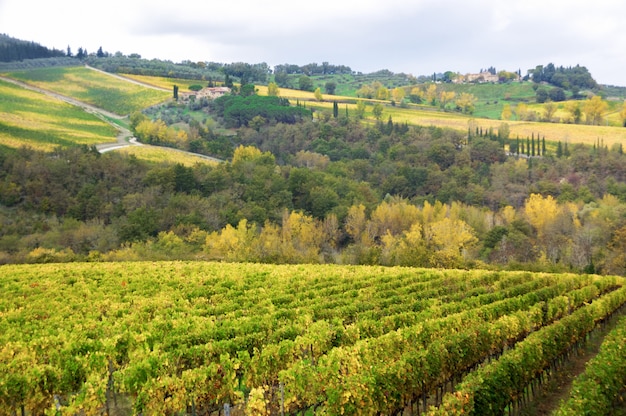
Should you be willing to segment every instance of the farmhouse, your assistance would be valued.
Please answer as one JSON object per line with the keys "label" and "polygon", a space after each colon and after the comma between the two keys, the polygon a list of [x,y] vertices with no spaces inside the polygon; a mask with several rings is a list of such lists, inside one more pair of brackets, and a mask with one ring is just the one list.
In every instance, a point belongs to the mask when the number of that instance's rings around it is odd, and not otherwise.
{"label": "farmhouse", "polygon": [[500,81],[498,75],[491,74],[490,72],[479,72],[481,73],[467,74],[464,76],[457,77],[454,81],[456,83],[485,83],[492,82],[496,83]]}
{"label": "farmhouse", "polygon": [[[455,83],[496,83],[500,82],[499,76],[497,74],[493,74],[489,72],[481,72],[479,73],[467,74],[463,76],[459,76],[452,81]],[[519,80],[519,77],[516,73],[516,79],[514,80]]]}
{"label": "farmhouse", "polygon": [[215,99],[220,97],[231,92],[230,88],[226,87],[206,87],[196,92],[186,92],[178,94],[181,100],[189,100],[191,96],[195,96],[195,99],[203,99],[201,98]]}

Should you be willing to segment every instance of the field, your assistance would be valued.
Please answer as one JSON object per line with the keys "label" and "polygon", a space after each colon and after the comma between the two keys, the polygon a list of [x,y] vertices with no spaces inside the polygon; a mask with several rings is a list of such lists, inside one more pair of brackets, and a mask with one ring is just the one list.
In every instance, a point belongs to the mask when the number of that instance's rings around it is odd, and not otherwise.
{"label": "field", "polygon": [[105,74],[82,67],[54,67],[12,72],[8,76],[41,88],[65,95],[95,106],[119,115],[125,115],[162,102],[171,97],[171,93],[145,87]]}
{"label": "field", "polygon": [[216,163],[216,162],[200,156],[198,156],[171,148],[154,146],[128,146],[115,151],[129,155],[133,155],[139,159],[155,163],[160,163],[164,162],[173,163],[178,163],[187,166],[192,166],[198,163]]}
{"label": "field", "polygon": [[169,91],[173,91],[173,86],[177,84],[180,92],[190,92],[189,86],[194,85],[200,85],[203,87],[207,87],[207,81],[191,79],[183,79],[151,76],[128,74],[122,74],[123,77],[127,78],[159,88],[167,89]]}
{"label": "field", "polygon": [[[518,403],[528,386],[556,369],[551,364],[561,360],[601,322],[626,303],[624,278],[581,275],[344,266],[231,264],[196,262],[3,265],[0,286],[0,414],[40,413],[57,405],[63,414],[101,414],[105,409],[113,414],[208,414],[227,408],[238,414],[281,414],[281,408],[287,414],[394,414],[429,407],[432,414],[449,414],[446,409],[473,414],[502,414]],[[465,395],[445,394],[447,385],[458,383]],[[505,384],[501,379],[500,367],[509,375]],[[527,356],[537,359],[515,361]]]}
{"label": "field", "polygon": [[[609,116],[613,121],[609,126],[594,126],[579,124],[567,124],[523,121],[504,121],[498,119],[501,112],[501,107],[496,111],[497,115],[493,118],[485,118],[478,115],[466,115],[455,112],[443,112],[429,106],[409,105],[406,109],[399,106],[392,106],[387,102],[376,100],[364,100],[366,103],[365,118],[368,123],[375,120],[372,111],[374,104],[382,103],[384,107],[381,121],[386,122],[391,117],[394,123],[407,123],[411,125],[432,126],[467,131],[470,127],[473,131],[476,127],[486,129],[492,128],[496,131],[502,123],[508,124],[511,138],[519,137],[523,139],[533,136],[545,137],[547,142],[580,143],[593,146],[599,140],[610,148],[614,144],[626,144],[626,129],[622,127],[617,127],[617,115],[616,110],[612,110]],[[356,98],[345,96],[336,96],[323,94],[323,101],[319,102],[315,100],[313,93],[304,91],[280,88],[280,96],[287,98],[294,104],[298,101],[313,109],[332,112],[333,101],[339,102],[339,113],[344,114],[347,106],[349,114],[354,114],[356,110]],[[504,90],[499,85],[483,85],[479,88],[486,87],[480,95],[484,105]],[[518,93],[520,97],[532,90],[530,86],[526,88],[519,86]],[[259,95],[267,95],[267,86],[256,86]],[[475,92],[471,86],[456,86],[459,91]],[[528,106],[535,111],[541,111],[541,105]]]}
{"label": "field", "polygon": [[[382,114],[381,121],[386,122],[391,117],[394,123],[406,123],[414,125],[432,126],[467,131],[469,127],[473,132],[476,127],[486,129],[493,128],[495,132],[503,122],[509,125],[510,137],[514,139],[518,136],[522,139],[533,136],[545,137],[547,142],[580,143],[588,145],[596,144],[598,140],[610,148],[614,144],[626,143],[626,128],[611,126],[595,126],[579,124],[566,124],[520,121],[506,121],[474,117],[451,112],[443,112],[425,109],[393,107],[386,104]],[[321,110],[332,111],[332,102],[307,102],[307,107]],[[374,118],[372,111],[374,101],[366,100],[367,105],[365,113],[366,121],[372,122]],[[350,114],[354,114],[357,107],[353,104],[339,104],[339,110],[343,115],[346,105]]]}
{"label": "field", "polygon": [[39,93],[27,90],[0,80],[0,141],[7,146],[17,148],[23,146],[29,146],[36,149],[49,151],[58,146],[93,145],[100,143],[114,141],[117,133],[114,128],[94,115],[88,113],[77,107]]}

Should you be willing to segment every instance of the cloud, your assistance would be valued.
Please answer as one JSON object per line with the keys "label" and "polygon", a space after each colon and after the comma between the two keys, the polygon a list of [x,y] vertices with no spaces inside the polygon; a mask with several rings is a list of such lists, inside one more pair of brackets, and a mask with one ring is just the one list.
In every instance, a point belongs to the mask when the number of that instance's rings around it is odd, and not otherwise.
{"label": "cloud", "polygon": [[626,14],[626,4],[619,0],[604,0],[590,4],[587,0],[477,0],[472,2],[452,0],[362,0],[357,3],[332,0],[309,2],[281,0],[234,0],[215,2],[156,0],[110,0],[96,8],[76,0],[58,0],[52,3],[29,0],[0,0],[0,27],[9,35],[59,48],[83,46],[92,52],[101,46],[108,51],[136,52],[147,58],[194,61],[291,63],[300,64],[325,61],[349,66],[358,71],[368,72],[383,68],[417,75],[446,71],[471,72],[491,66],[501,69],[525,71],[541,64],[553,63],[566,66],[580,64],[588,67],[596,79],[603,83],[626,84],[622,68],[626,67],[626,58],[621,50],[626,42],[626,31],[622,29],[621,16]]}

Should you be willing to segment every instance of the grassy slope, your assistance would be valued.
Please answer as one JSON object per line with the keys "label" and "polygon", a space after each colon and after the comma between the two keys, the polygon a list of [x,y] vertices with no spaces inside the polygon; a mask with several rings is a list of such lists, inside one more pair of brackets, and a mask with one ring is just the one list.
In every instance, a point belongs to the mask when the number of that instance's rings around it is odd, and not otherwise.
{"label": "grassy slope", "polygon": [[[49,68],[15,72],[11,76],[38,86],[80,99],[119,114],[140,109],[166,99],[170,93],[151,90],[129,82],[80,67],[70,68]],[[453,90],[458,94],[467,92],[475,95],[478,99],[475,115],[469,116],[454,112],[441,112],[432,107],[411,105],[407,108],[393,107],[384,101],[383,122],[391,117],[395,122],[453,128],[464,131],[471,127],[496,128],[503,122],[497,119],[505,102],[509,102],[512,106],[521,101],[531,101],[534,96],[531,82],[506,84],[457,85],[451,84],[439,85],[443,88]],[[94,118],[75,108],[76,116],[70,117],[57,111],[50,114],[50,109],[40,109],[37,116],[33,102],[27,105],[31,112],[30,120],[17,122],[19,111],[12,111],[19,100],[11,98],[19,88],[13,87],[3,96],[2,137],[6,144],[40,143],[39,147],[69,144],[76,142],[90,144],[109,141],[113,135],[110,128],[94,120],[88,123],[66,121],[83,117]],[[611,101],[608,118],[610,126],[595,126],[515,121],[508,121],[512,137],[528,137],[532,135],[545,137],[548,142],[562,142],[594,144],[599,138],[608,146],[626,141],[626,129],[617,126],[621,102]],[[280,96],[290,99],[293,103],[299,101],[316,110],[332,111],[332,100],[340,102],[340,114],[347,112],[354,114],[356,98],[346,89],[346,95],[323,95],[323,102],[316,102],[313,93],[290,89],[280,88]],[[180,86],[182,91],[199,81],[143,76],[128,76],[142,82],[169,89],[175,84]],[[366,100],[368,104],[366,111],[366,121],[373,122],[372,108],[376,100]],[[56,101],[38,94],[20,92],[30,96],[60,105]],[[257,86],[258,94],[267,95],[267,86]],[[350,89],[355,81],[352,75],[343,75],[344,81],[351,81]],[[541,105],[529,104],[530,109],[541,112]],[[77,129],[82,133],[64,133],[66,128]],[[562,110],[558,110],[557,117],[564,115]],[[62,128],[60,123],[54,119],[63,119]],[[64,104],[65,111],[72,107]],[[5,90],[10,87],[3,84]],[[162,154],[155,159],[162,159]]]}
{"label": "grassy slope", "polygon": [[53,67],[13,72],[8,76],[27,83],[74,98],[119,115],[125,115],[159,103],[168,99],[172,94],[144,87],[82,67]]}
{"label": "grassy slope", "polygon": [[31,91],[0,81],[0,141],[7,146],[17,148],[25,145],[42,150],[50,150],[57,146],[70,146],[79,144],[92,145],[100,143],[114,141],[117,133],[115,129],[95,116],[86,112],[79,108],[39,93]]}

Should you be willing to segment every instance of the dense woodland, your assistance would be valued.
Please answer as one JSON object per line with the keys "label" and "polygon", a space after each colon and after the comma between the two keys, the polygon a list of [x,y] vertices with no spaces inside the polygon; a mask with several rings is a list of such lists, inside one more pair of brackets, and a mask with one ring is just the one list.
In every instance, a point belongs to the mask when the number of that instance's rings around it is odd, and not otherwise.
{"label": "dense woodland", "polygon": [[549,151],[542,156],[524,157],[506,154],[497,135],[464,133],[445,129],[399,125],[390,120],[369,127],[352,117],[308,119],[294,124],[272,123],[254,128],[242,127],[228,140],[235,153],[230,161],[215,165],[154,165],[113,153],[101,154],[90,148],[61,149],[51,153],[3,148],[0,154],[0,249],[2,262],[192,258],[245,261],[371,264],[453,267],[498,267],[626,273],[626,161],[621,148],[591,147],[570,144],[558,157]]}

